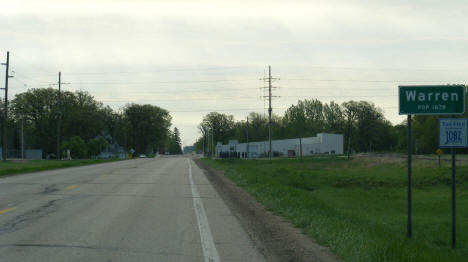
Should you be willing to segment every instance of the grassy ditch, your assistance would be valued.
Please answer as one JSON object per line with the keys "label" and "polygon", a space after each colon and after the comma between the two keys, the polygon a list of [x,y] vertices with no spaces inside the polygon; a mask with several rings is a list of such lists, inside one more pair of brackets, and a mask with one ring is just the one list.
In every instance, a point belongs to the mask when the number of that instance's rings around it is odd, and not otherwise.
{"label": "grassy ditch", "polygon": [[94,164],[104,163],[109,162],[118,161],[121,159],[99,159],[95,160],[89,159],[83,160],[72,160],[66,161],[62,160],[36,160],[14,161],[5,161],[7,162],[0,161],[0,176],[17,174],[56,169],[63,168],[80,166]]}
{"label": "grassy ditch", "polygon": [[415,161],[413,171],[413,240],[408,240],[406,236],[407,206],[407,169],[406,162],[399,160],[366,159],[362,158],[350,159],[336,157],[306,158],[303,163],[296,160],[285,159],[277,160],[216,160],[202,159],[204,163],[214,168],[225,171],[226,176],[245,189],[269,210],[278,215],[285,217],[297,227],[321,244],[327,246],[340,257],[346,261],[465,261],[468,256],[468,167],[464,166],[457,168],[457,249],[451,249],[451,172],[447,163],[439,169],[436,162]]}

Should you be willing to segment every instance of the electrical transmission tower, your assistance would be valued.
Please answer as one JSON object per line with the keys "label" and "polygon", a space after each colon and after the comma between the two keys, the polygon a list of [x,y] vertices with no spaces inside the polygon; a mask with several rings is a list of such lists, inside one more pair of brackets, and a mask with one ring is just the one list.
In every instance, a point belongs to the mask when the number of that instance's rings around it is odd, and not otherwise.
{"label": "electrical transmission tower", "polygon": [[268,96],[264,96],[264,98],[268,97],[269,105],[268,111],[269,115],[268,129],[269,137],[269,157],[271,160],[272,154],[272,149],[271,130],[272,122],[271,118],[272,114],[272,107],[271,105],[272,97],[279,97],[277,96],[272,96],[272,89],[277,87],[273,87],[272,85],[272,81],[279,80],[279,78],[272,78],[271,71],[271,66],[269,66],[269,69],[268,78],[263,78],[264,81],[268,80]]}

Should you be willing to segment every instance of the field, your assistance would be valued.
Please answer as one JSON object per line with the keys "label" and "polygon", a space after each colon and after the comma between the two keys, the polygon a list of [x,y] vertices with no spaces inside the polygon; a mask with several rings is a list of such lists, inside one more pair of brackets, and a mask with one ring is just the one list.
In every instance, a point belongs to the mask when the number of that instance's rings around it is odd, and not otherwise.
{"label": "field", "polygon": [[103,163],[114,161],[118,161],[120,159],[106,159],[92,160],[87,159],[83,160],[72,160],[68,161],[52,160],[36,160],[14,161],[8,161],[4,162],[0,160],[0,176],[31,172],[47,170],[62,168],[79,166],[86,165],[94,164]]}
{"label": "field", "polygon": [[345,261],[467,261],[468,253],[468,166],[457,167],[457,249],[451,249],[451,170],[448,162],[443,162],[439,169],[436,161],[414,160],[413,167],[413,236],[411,241],[406,237],[407,205],[407,166],[405,160],[384,158],[360,158],[348,159],[340,157],[305,158],[303,163],[295,159],[265,160],[201,160],[206,164],[217,169],[224,170],[226,176],[245,189],[270,211],[284,217],[309,236],[330,249]]}

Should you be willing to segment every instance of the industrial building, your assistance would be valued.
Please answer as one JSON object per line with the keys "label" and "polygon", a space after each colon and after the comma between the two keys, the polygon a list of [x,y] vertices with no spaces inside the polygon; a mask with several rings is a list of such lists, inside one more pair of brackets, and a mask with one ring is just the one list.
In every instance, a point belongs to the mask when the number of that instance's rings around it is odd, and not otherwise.
{"label": "industrial building", "polygon": [[[216,146],[215,152],[217,157],[227,157],[250,158],[263,157],[268,156],[269,148],[269,141],[265,141],[244,143],[238,143],[237,140],[230,140],[227,144],[223,145],[220,141]],[[343,154],[343,135],[337,134],[320,133],[315,137],[306,137],[302,138],[302,155],[305,156],[320,154]],[[300,155],[300,138],[294,138],[292,139],[272,140],[272,152],[273,156],[296,156]]]}

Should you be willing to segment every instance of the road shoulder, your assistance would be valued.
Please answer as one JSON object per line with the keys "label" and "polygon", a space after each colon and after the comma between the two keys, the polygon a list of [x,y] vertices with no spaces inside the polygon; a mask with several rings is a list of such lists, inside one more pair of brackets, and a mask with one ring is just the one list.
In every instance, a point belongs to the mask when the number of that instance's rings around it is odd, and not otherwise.
{"label": "road shoulder", "polygon": [[293,227],[290,223],[268,211],[243,189],[239,187],[233,182],[225,177],[222,171],[214,169],[205,165],[198,159],[193,159],[199,168],[203,170],[215,189],[222,198],[231,211],[238,219],[258,249],[264,256],[267,261],[315,261],[332,262],[340,260],[325,247],[319,245],[309,238],[301,233],[299,229]]}

